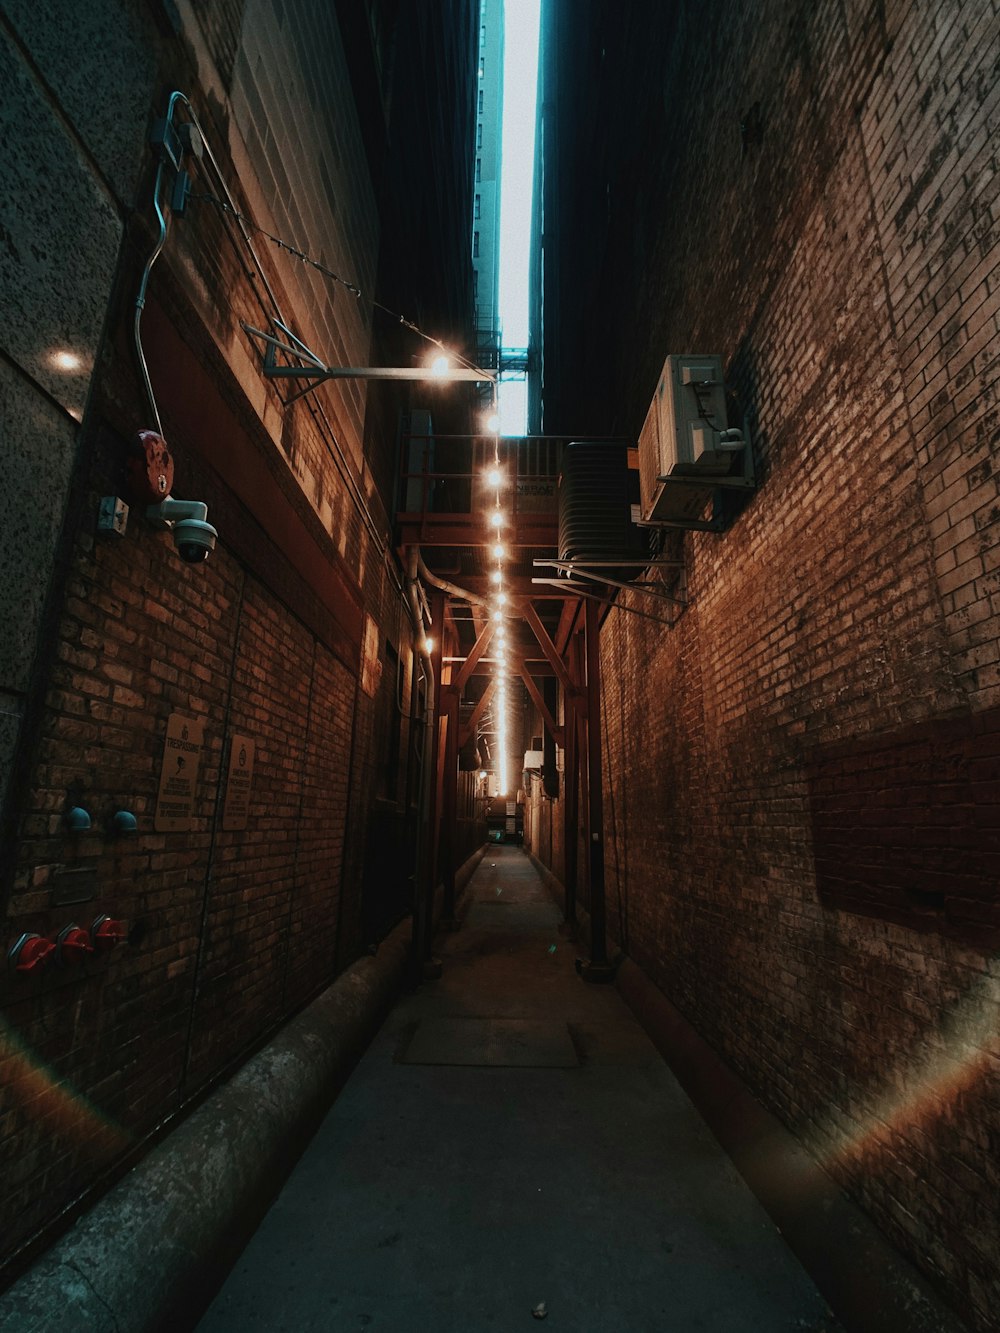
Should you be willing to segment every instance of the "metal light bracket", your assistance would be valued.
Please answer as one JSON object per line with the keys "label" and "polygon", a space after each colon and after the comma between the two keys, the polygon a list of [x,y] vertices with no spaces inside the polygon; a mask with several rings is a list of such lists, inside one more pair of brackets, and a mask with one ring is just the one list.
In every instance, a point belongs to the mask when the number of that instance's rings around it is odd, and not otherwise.
{"label": "metal light bracket", "polygon": [[[494,381],[497,372],[477,368],[433,369],[429,367],[338,367],[326,365],[310,348],[279,320],[274,319],[273,324],[285,335],[286,341],[241,321],[241,328],[249,335],[263,344],[263,371],[267,379],[309,380],[306,386],[283,401],[289,405],[306,395],[324,381],[332,379],[356,379],[397,381],[468,382]],[[279,351],[295,359],[298,364],[281,364],[276,360]]]}

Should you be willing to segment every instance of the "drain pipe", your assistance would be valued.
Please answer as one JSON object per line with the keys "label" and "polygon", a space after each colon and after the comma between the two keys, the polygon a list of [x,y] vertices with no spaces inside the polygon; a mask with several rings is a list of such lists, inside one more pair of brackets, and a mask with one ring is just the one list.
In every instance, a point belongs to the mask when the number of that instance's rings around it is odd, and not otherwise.
{"label": "drain pipe", "polygon": [[417,568],[422,579],[432,586],[468,603],[489,608],[489,603],[487,598],[469,591],[434,574],[426,566],[417,547]]}
{"label": "drain pipe", "polygon": [[440,965],[435,966],[431,952],[434,890],[433,879],[433,841],[431,835],[431,819],[435,774],[431,771],[434,759],[435,695],[435,678],[433,664],[426,642],[417,575],[421,563],[418,547],[410,548],[406,587],[408,603],[416,639],[415,650],[421,659],[425,673],[426,689],[423,744],[419,800],[419,814],[415,858],[412,958],[412,968],[416,976],[427,978],[440,974]]}

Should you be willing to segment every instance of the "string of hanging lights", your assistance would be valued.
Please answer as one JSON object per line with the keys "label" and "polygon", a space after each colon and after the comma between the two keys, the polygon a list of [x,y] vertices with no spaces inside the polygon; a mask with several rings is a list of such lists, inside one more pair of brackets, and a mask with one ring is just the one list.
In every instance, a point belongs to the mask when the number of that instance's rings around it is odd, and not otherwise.
{"label": "string of hanging lights", "polygon": [[493,462],[486,474],[487,487],[492,496],[492,506],[487,520],[491,529],[490,547],[494,565],[490,575],[492,590],[492,618],[495,626],[494,637],[497,646],[494,655],[494,676],[496,701],[496,737],[498,768],[497,775],[499,794],[505,795],[509,793],[508,713],[505,609],[508,599],[504,584],[506,550],[503,539],[507,518],[503,506],[504,473],[501,465],[499,439],[499,424],[496,418],[496,404],[494,400],[491,422],[493,426]]}

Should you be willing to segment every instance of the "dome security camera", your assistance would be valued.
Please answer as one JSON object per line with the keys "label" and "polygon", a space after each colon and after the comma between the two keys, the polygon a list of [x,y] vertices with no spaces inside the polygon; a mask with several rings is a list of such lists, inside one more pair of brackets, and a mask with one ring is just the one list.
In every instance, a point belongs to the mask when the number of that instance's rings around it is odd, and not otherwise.
{"label": "dome security camera", "polygon": [[216,529],[206,522],[193,518],[181,520],[175,523],[173,529],[174,542],[181,559],[186,563],[193,564],[204,562],[215,547],[218,534]]}
{"label": "dome security camera", "polygon": [[202,502],[178,500],[169,496],[158,505],[147,508],[147,516],[172,531],[175,546],[182,561],[188,564],[198,564],[204,562],[215,547],[218,536],[217,530],[207,522],[207,506]]}

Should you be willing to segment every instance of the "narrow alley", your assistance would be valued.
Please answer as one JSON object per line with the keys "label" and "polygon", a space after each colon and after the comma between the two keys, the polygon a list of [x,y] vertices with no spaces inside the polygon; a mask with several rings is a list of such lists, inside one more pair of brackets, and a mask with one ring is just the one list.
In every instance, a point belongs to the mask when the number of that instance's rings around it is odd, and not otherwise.
{"label": "narrow alley", "polygon": [[[0,4],[0,294],[0,1333],[187,1333],[187,1329],[503,1333],[534,1325],[580,1333],[1000,1333],[1000,0],[3,0]],[[508,303],[508,233],[518,239],[522,320]]]}
{"label": "narrow alley", "polygon": [[532,1310],[545,1309],[548,1328],[584,1333],[693,1333],[700,1329],[736,1333],[832,1333],[840,1327],[764,1211],[707,1128],[614,987],[584,985],[574,973],[575,947],[557,930],[561,916],[526,853],[514,846],[490,846],[469,884],[463,928],[443,940],[443,976],[399,1001],[299,1162],[285,1187],[199,1326],[200,1333],[238,1333],[244,1329],[463,1333],[531,1327]]}

